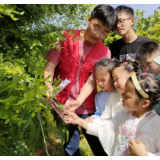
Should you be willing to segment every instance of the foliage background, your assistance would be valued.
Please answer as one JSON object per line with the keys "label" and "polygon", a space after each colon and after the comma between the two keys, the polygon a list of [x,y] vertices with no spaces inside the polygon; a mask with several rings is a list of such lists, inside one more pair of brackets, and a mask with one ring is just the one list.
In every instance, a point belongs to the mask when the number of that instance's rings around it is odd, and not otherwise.
{"label": "foliage background", "polygon": [[[36,155],[37,148],[44,147],[38,115],[38,112],[40,112],[41,117],[46,139],[52,142],[52,146],[56,146],[55,148],[51,147],[49,151],[51,155],[64,155],[62,148],[61,142],[55,142],[58,137],[58,132],[53,121],[53,117],[51,113],[51,107],[47,103],[48,99],[43,96],[46,92],[47,88],[44,84],[43,71],[46,61],[44,58],[50,48],[56,48],[55,43],[65,39],[62,34],[62,30],[67,29],[78,29],[82,28],[94,7],[96,5],[82,4],[34,4],[0,4],[0,129],[0,155]],[[149,37],[160,44],[160,14],[156,9],[153,14],[153,15],[147,18],[144,18],[144,11],[141,12],[137,9],[135,19],[134,30],[137,35]],[[104,41],[105,45],[109,46],[113,41],[122,38],[112,31]],[[82,155],[93,155],[86,145],[86,142],[81,134],[81,145]],[[59,148],[60,152],[57,152]]]}

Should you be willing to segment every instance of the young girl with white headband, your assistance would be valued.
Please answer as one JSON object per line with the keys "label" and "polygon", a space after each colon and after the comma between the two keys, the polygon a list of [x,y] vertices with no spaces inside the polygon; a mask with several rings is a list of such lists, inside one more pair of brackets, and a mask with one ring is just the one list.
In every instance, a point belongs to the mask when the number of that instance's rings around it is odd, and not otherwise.
{"label": "young girl with white headband", "polygon": [[75,114],[70,112],[65,112],[69,115],[64,117],[65,122],[68,123],[77,124],[87,130],[87,133],[96,136],[98,136],[106,153],[109,155],[121,156],[125,156],[130,154],[133,155],[138,155],[134,149],[132,145],[132,141],[141,141],[145,145],[141,145],[142,149],[141,155],[151,156],[154,155],[160,155],[160,117],[153,110],[153,106],[157,104],[160,100],[160,82],[157,77],[151,74],[145,73],[133,73],[125,85],[125,89],[122,95],[122,103],[126,109],[120,112],[110,120],[106,120],[105,123],[97,125],[98,124],[89,123],[84,120],[80,118]]}

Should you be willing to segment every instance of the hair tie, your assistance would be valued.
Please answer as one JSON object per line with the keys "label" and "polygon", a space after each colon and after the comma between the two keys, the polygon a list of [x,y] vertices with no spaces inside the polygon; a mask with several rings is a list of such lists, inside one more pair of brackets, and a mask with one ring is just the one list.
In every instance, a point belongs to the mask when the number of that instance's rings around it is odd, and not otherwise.
{"label": "hair tie", "polygon": [[123,62],[123,65],[127,65],[128,64],[127,60],[126,62]]}
{"label": "hair tie", "polygon": [[133,60],[131,61],[134,66],[135,64],[135,60]]}
{"label": "hair tie", "polygon": [[145,76],[148,74],[145,72],[142,74]]}

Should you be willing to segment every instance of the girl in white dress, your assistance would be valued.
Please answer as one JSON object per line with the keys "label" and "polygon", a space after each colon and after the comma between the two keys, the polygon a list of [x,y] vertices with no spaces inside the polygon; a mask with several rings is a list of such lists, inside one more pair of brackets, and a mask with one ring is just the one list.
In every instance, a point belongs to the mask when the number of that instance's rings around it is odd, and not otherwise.
{"label": "girl in white dress", "polygon": [[[105,123],[99,124],[88,123],[84,120],[80,118],[75,114],[70,112],[65,113],[69,115],[64,117],[66,123],[77,124],[87,130],[87,133],[95,136],[99,137],[101,143],[105,151],[109,155],[121,156],[134,155],[145,155],[147,156],[160,155],[160,117],[153,111],[153,107],[160,101],[160,82],[157,77],[151,74],[145,73],[133,73],[125,85],[125,89],[122,95],[122,102],[126,110],[121,111],[110,120],[105,120]],[[137,152],[136,148],[142,148],[142,150],[137,150],[141,152],[139,153]]]}

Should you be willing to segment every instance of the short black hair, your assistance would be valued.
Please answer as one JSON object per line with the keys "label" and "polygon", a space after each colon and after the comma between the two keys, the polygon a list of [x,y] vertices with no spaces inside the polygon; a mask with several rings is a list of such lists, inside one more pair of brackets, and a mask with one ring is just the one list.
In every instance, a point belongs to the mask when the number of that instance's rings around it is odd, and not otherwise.
{"label": "short black hair", "polygon": [[144,43],[140,46],[138,48],[136,52],[136,60],[139,61],[140,61],[147,58],[152,56],[155,52],[160,51],[160,46],[158,45],[159,44],[153,41],[149,41],[151,42],[146,42]]}
{"label": "short black hair", "polygon": [[118,22],[118,18],[116,13],[113,7],[109,5],[99,5],[95,7],[91,14],[91,19],[94,19],[95,18],[99,20],[103,23],[103,25],[108,27],[109,28],[113,31],[115,31],[117,27]]}
{"label": "short black hair", "polygon": [[99,60],[96,64],[94,68],[94,72],[98,70],[103,71],[108,71],[112,77],[112,72],[117,63],[117,62],[111,59],[105,58],[103,58]]}
{"label": "short black hair", "polygon": [[115,10],[117,14],[119,13],[126,12],[124,13],[131,15],[129,16],[134,17],[134,10],[132,8],[125,5],[120,5],[116,7]]}
{"label": "short black hair", "polygon": [[[145,93],[149,95],[149,98],[148,98],[150,102],[150,104],[147,108],[149,109],[147,110],[151,110],[159,103],[160,99],[160,81],[157,76],[154,75],[150,73],[147,73],[145,74],[141,72],[140,72],[136,74],[137,79],[142,89]],[[145,98],[136,90],[137,95],[139,99],[141,98]],[[130,76],[129,81],[133,82]]]}

